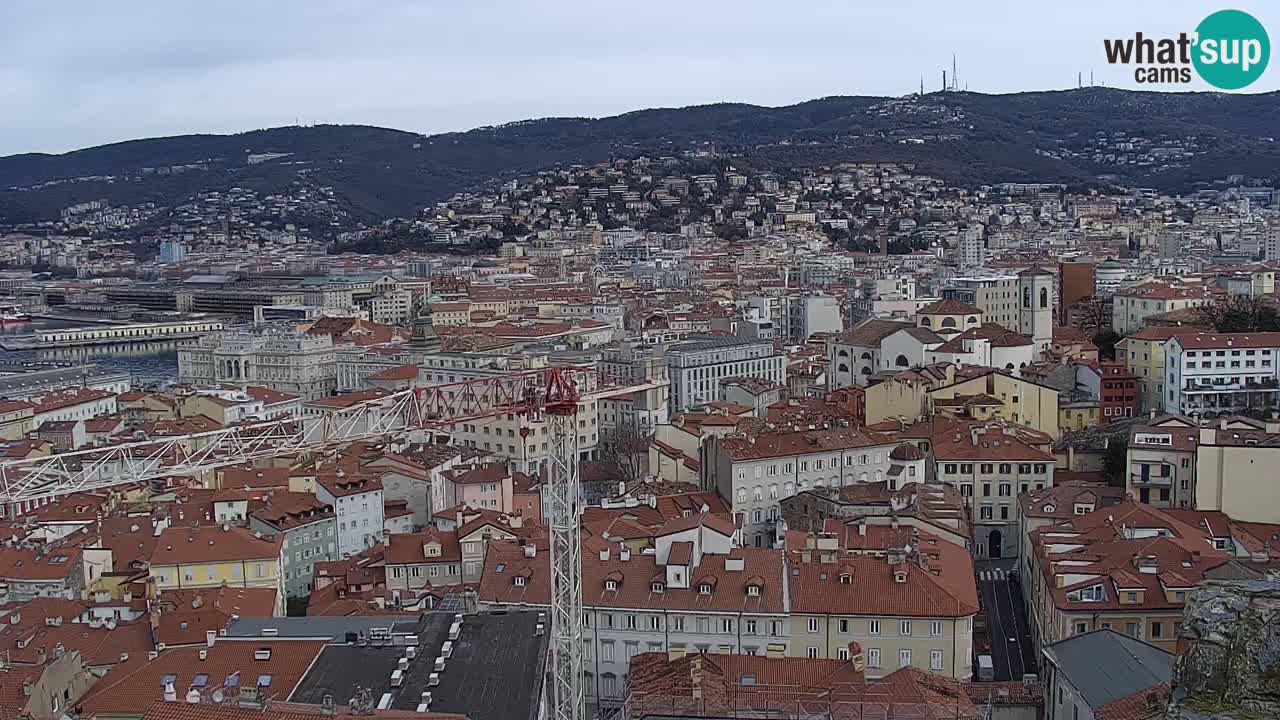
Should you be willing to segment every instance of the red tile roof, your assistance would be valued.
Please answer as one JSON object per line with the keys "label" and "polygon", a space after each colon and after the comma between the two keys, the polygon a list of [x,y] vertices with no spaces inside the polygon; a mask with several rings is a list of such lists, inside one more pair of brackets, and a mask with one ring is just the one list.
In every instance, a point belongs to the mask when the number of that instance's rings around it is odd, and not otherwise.
{"label": "red tile roof", "polygon": [[247,529],[236,527],[203,526],[195,528],[168,527],[158,538],[151,562],[155,566],[247,560],[275,560],[279,558],[283,544],[283,535],[262,535],[258,537]]}
{"label": "red tile roof", "polygon": [[[185,647],[165,650],[154,660],[131,654],[128,661],[115,667],[95,685],[82,702],[84,717],[90,717],[96,714],[141,714],[154,703],[163,702],[163,679],[168,675],[174,675],[173,683],[181,699],[197,674],[207,675],[206,693],[225,686],[227,676],[238,675],[238,688],[255,687],[261,675],[271,675],[270,687],[260,688],[261,698],[268,700],[286,700],[327,644],[327,640],[294,640],[264,639],[238,640],[219,638],[213,647]],[[259,660],[254,655],[260,650],[270,650],[269,659]],[[207,651],[206,659],[200,660],[201,651]]]}
{"label": "red tile roof", "polygon": [[864,448],[894,444],[894,440],[887,436],[866,429],[851,427],[804,431],[769,432],[750,437],[725,437],[719,445],[729,457],[735,460],[749,460]]}

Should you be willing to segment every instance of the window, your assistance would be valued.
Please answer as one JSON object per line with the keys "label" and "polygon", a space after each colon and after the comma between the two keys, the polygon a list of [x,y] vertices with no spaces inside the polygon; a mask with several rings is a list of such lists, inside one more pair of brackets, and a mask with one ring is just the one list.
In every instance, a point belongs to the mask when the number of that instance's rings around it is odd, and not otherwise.
{"label": "window", "polygon": [[933,637],[940,637],[943,633],[943,623],[940,621],[931,621],[930,626],[930,635]]}
{"label": "window", "polygon": [[881,631],[880,626],[880,620],[876,619],[869,620],[869,629],[868,631],[870,635],[880,635]]}
{"label": "window", "polygon": [[849,633],[849,621],[846,619],[839,619],[839,633]]}
{"label": "window", "polygon": [[905,668],[911,666],[911,649],[900,649],[899,654],[899,668]]}
{"label": "window", "polygon": [[903,636],[910,636],[912,633],[912,622],[909,620],[901,620],[900,623],[900,634]]}
{"label": "window", "polygon": [[809,633],[816,633],[819,631],[818,626],[818,618],[808,618],[807,627]]}
{"label": "window", "polygon": [[1163,637],[1163,622],[1153,621],[1150,627],[1150,639],[1159,639]]}
{"label": "window", "polygon": [[601,650],[600,655],[603,662],[614,662],[614,645],[612,641],[606,641],[601,643]]}
{"label": "window", "polygon": [[1074,625],[1074,634],[1078,635],[1088,632],[1088,622],[1076,622]]}
{"label": "window", "polygon": [[943,651],[939,650],[930,650],[930,670],[935,671],[939,671],[943,670]]}
{"label": "window", "polygon": [[869,648],[866,653],[866,663],[868,668],[880,668],[880,650],[877,648]]}
{"label": "window", "polygon": [[837,658],[842,661],[848,661],[850,657],[848,647],[840,647],[837,651]]}
{"label": "window", "polygon": [[625,625],[626,629],[632,630],[636,629],[637,625],[637,617],[633,614],[629,614],[625,616]]}
{"label": "window", "polygon": [[757,620],[747,619],[749,620],[744,620],[744,632],[747,634],[753,635],[757,634]]}
{"label": "window", "polygon": [[819,657],[818,652],[818,647],[814,646],[809,646],[807,649],[807,657],[810,659],[815,659]]}
{"label": "window", "polygon": [[730,618],[721,618],[720,631],[723,634],[733,634],[733,620]]}
{"label": "window", "polygon": [[669,622],[671,630],[675,632],[684,632],[684,620],[683,616],[670,616]]}

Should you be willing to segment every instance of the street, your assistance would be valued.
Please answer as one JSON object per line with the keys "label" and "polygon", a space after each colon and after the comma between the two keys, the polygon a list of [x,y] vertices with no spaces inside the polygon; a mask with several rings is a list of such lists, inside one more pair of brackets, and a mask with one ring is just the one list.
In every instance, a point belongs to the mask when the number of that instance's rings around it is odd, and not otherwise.
{"label": "street", "polygon": [[1010,578],[1010,570],[1014,567],[1011,560],[977,561],[976,568],[979,591],[987,618],[987,628],[996,681],[1019,680],[1027,673],[1036,673],[1036,657],[1020,586]]}

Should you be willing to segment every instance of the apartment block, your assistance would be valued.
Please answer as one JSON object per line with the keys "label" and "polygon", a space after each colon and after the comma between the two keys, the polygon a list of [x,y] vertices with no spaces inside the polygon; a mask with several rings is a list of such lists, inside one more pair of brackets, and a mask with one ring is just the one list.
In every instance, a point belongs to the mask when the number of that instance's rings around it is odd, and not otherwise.
{"label": "apartment block", "polygon": [[1280,405],[1280,333],[1207,333],[1173,336],[1164,343],[1166,388],[1164,411],[1171,414],[1192,415],[1211,418]]}

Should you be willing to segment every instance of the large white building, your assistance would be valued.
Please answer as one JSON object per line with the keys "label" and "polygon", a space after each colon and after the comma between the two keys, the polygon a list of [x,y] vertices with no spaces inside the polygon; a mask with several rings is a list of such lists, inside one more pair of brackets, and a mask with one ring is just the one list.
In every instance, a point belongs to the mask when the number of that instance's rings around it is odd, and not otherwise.
{"label": "large white building", "polygon": [[729,502],[743,532],[743,544],[766,548],[775,542],[777,521],[781,518],[780,501],[810,488],[839,487],[860,483],[885,482],[892,465],[890,454],[898,443],[891,438],[866,430],[850,427],[760,434],[756,436],[713,439],[706,444],[702,465],[704,487],[714,488]]}
{"label": "large white building", "polygon": [[824,332],[832,333],[842,331],[843,325],[839,300],[832,295],[794,292],[787,294],[753,295],[747,299],[748,308],[754,310],[757,319],[771,323],[777,335],[802,343],[815,333]]}
{"label": "large white building", "polygon": [[776,352],[772,342],[723,337],[706,337],[673,345],[668,348],[666,356],[671,387],[671,412],[684,411],[700,404],[721,400],[721,380],[736,377],[760,378],[775,384],[785,384],[786,356]]}
{"label": "large white building", "polygon": [[334,474],[317,477],[316,496],[319,501],[335,509],[338,531],[338,555],[344,557],[358,553],[381,542],[384,536],[384,517],[385,509],[382,483],[378,479],[367,476],[346,476]]}
{"label": "large white building", "polygon": [[1280,375],[1276,369],[1280,360],[1280,333],[1211,333],[1172,336],[1165,343],[1165,386],[1164,409],[1166,413],[1210,417],[1235,414],[1250,409],[1274,408],[1280,405]]}
{"label": "large white building", "polygon": [[336,388],[336,359],[332,337],[325,335],[310,335],[299,331],[291,325],[264,325],[250,328],[229,329],[202,336],[195,345],[179,349],[179,382],[199,385],[236,384],[250,383],[301,396],[305,401],[329,396]]}

